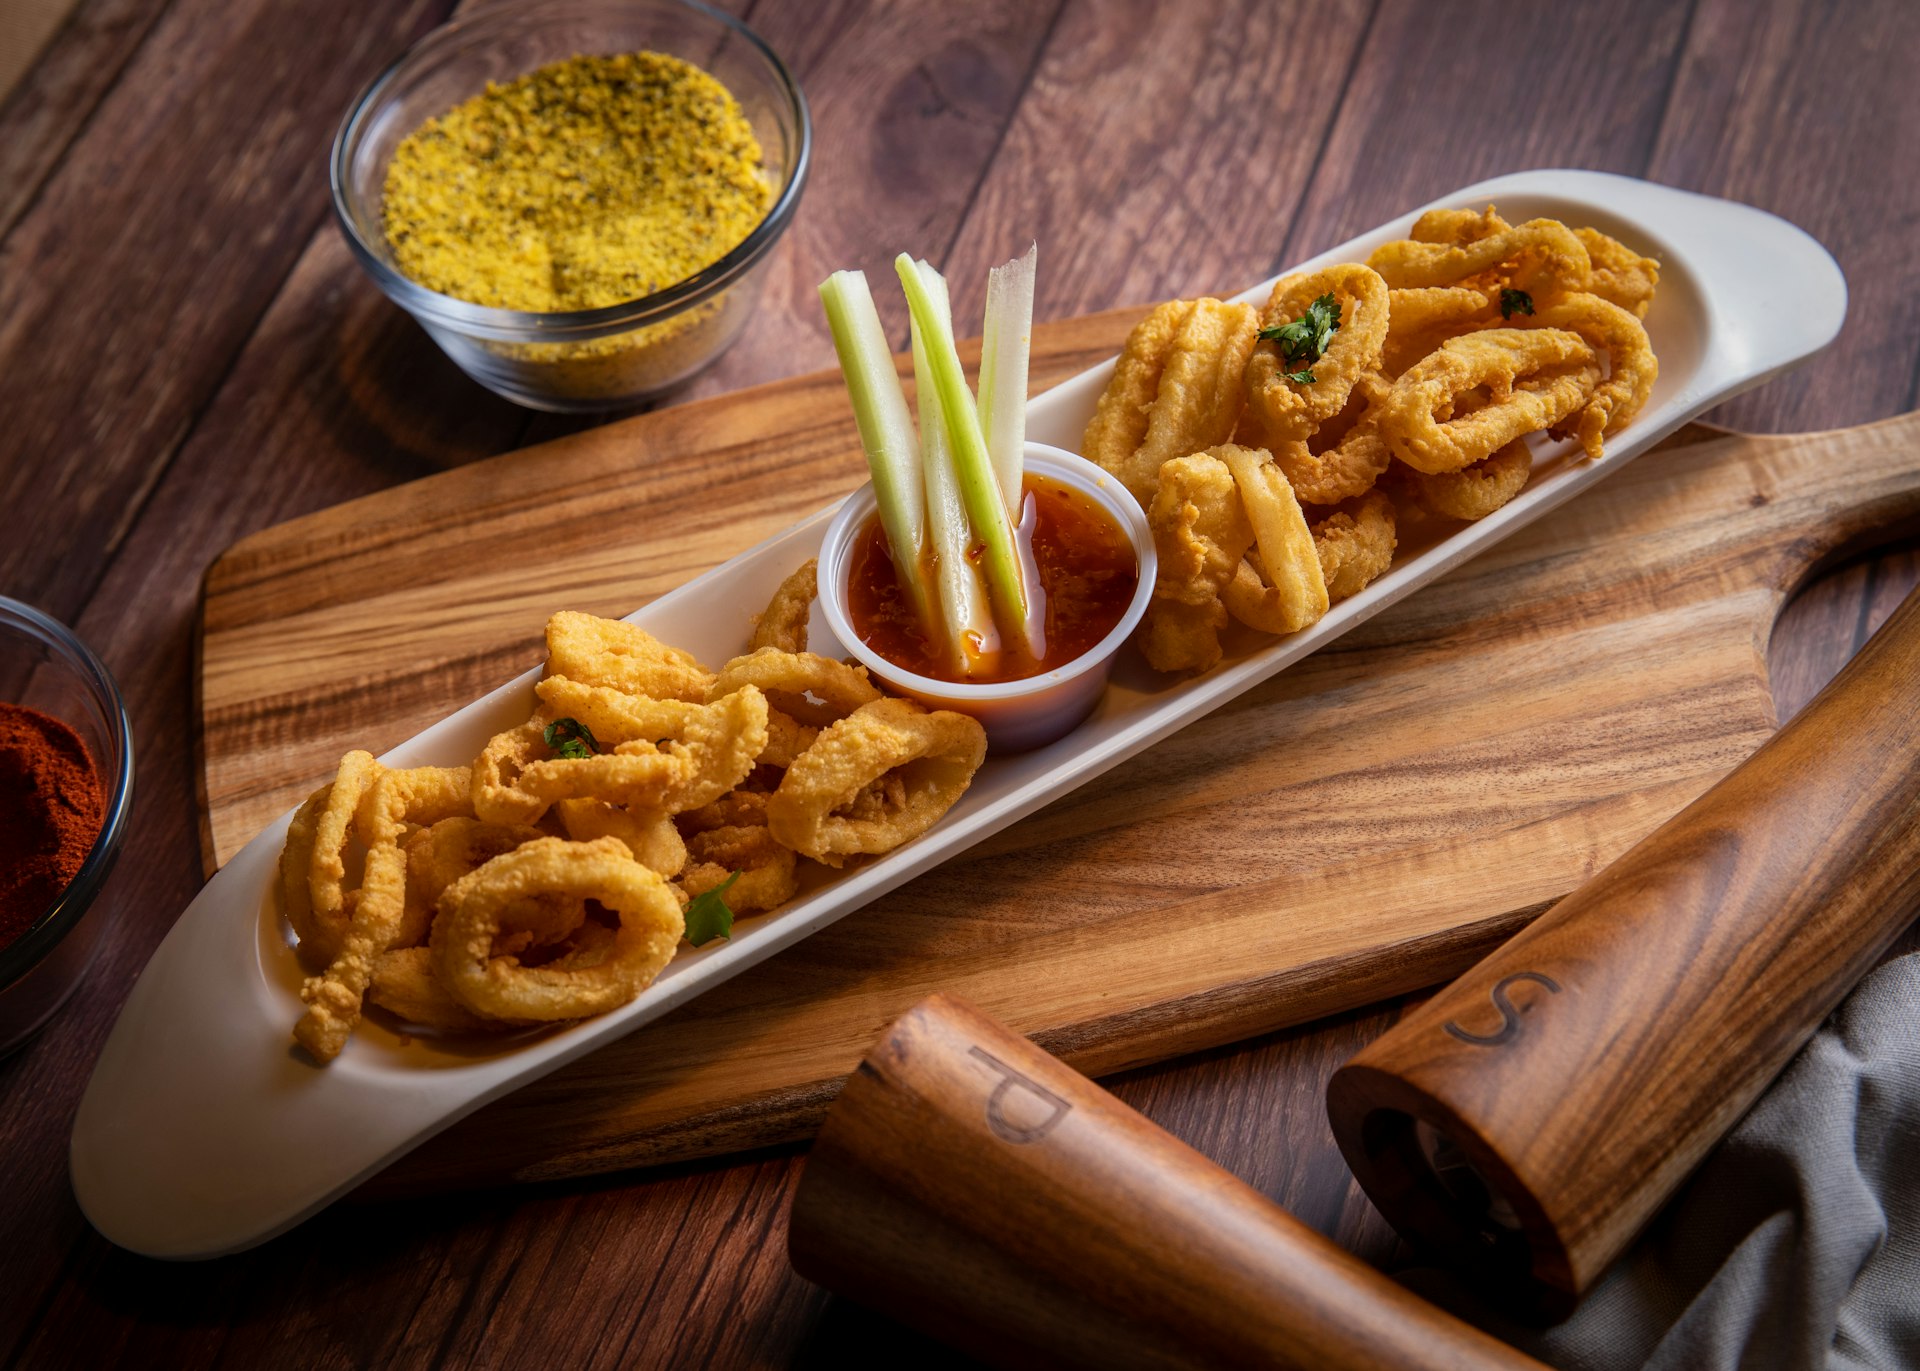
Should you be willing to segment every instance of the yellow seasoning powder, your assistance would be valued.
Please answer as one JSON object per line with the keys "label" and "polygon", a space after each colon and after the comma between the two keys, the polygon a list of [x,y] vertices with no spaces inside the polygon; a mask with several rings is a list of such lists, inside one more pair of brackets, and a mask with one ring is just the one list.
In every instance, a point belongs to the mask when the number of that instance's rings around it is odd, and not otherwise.
{"label": "yellow seasoning powder", "polygon": [[[399,271],[434,291],[478,304],[521,311],[576,311],[631,302],[693,276],[736,248],[766,216],[777,190],[751,126],[730,91],[710,73],[671,55],[646,52],[572,57],[488,89],[418,128],[399,144],[386,172],[383,227]],[[751,309],[751,293],[736,286],[660,322],[580,341],[511,343],[479,338],[470,344],[489,355],[479,365],[510,392],[593,405],[630,400],[682,379],[724,348]]]}
{"label": "yellow seasoning powder", "polygon": [[690,277],[739,245],[765,216],[773,193],[757,139],[733,95],[711,74],[672,55],[643,52],[567,59],[489,89],[415,130],[397,147],[384,180],[384,229],[401,271],[428,288],[477,304],[527,311],[581,310],[631,301]]}

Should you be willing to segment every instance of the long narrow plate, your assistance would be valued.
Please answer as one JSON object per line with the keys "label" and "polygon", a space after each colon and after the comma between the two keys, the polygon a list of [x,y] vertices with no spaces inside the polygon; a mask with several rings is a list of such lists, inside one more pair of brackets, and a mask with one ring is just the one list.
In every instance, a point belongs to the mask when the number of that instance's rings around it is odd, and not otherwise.
{"label": "long narrow plate", "polygon": [[[1663,280],[1648,322],[1662,370],[1649,405],[1597,463],[1579,462],[1566,444],[1539,448],[1529,487],[1499,512],[1430,546],[1406,548],[1392,570],[1306,631],[1257,646],[1196,679],[1175,683],[1124,663],[1096,714],[1067,738],[1035,753],[988,759],[968,794],[932,831],[896,851],[807,892],[778,912],[741,921],[732,940],[678,958],[632,1005],[589,1021],[476,1047],[423,1036],[410,1041],[367,1021],[339,1060],[321,1070],[291,1046],[300,972],[272,894],[287,817],[270,825],[205,886],[158,949],[131,993],[79,1108],[71,1146],[71,1174],[80,1206],[103,1235],[134,1252],[194,1259],[243,1250],[291,1227],[428,1137],[497,1097],[647,1023],[1057,798],[1272,675],[1608,475],[1706,409],[1803,359],[1833,339],[1845,314],[1845,281],[1826,250],[1794,226],[1758,210],[1618,176],[1540,170],[1460,189],[1436,204],[1498,204],[1513,219],[1545,215],[1606,230],[1659,257]],[[648,605],[631,619],[710,662],[742,649],[749,619],[785,575],[817,549],[831,508]],[[394,766],[465,763],[491,735],[527,716],[537,673],[531,671],[398,747],[385,759]],[[1029,411],[1029,438],[1074,449],[1113,366],[1108,362],[1036,398]],[[1301,265],[1364,259],[1381,242],[1406,235],[1418,210]],[[1270,281],[1239,297],[1263,302]]]}

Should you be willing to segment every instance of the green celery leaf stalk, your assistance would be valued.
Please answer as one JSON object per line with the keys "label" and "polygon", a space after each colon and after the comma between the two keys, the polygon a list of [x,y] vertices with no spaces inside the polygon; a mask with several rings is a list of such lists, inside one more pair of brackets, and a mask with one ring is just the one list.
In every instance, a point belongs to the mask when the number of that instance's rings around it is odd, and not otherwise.
{"label": "green celery leaf stalk", "polygon": [[977,410],[955,347],[950,320],[943,319],[929,287],[928,278],[939,274],[903,253],[896,258],[896,271],[902,282],[913,324],[922,332],[931,381],[939,393],[954,469],[975,537],[984,548],[984,569],[993,608],[1003,627],[1024,636],[1028,620],[1028,596],[1011,526],[988,453]]}
{"label": "green celery leaf stalk", "polygon": [[932,642],[940,639],[939,621],[921,574],[926,543],[926,504],[918,443],[903,390],[863,271],[838,271],[821,283],[819,291],[851,402],[875,490],[879,514],[902,589]]}
{"label": "green celery leaf stalk", "polygon": [[[911,331],[923,470],[927,499],[928,527],[949,662],[964,676],[977,676],[998,652],[999,639],[985,587],[967,553],[974,539],[952,458],[940,390],[932,379],[923,329],[915,321]],[[946,327],[951,328],[950,303],[945,280],[934,273],[928,280],[929,293]]]}
{"label": "green celery leaf stalk", "polygon": [[1037,261],[1037,243],[1024,255],[989,271],[978,389],[980,421],[1009,520],[1018,524],[1023,496],[1022,479],[1033,304]]}

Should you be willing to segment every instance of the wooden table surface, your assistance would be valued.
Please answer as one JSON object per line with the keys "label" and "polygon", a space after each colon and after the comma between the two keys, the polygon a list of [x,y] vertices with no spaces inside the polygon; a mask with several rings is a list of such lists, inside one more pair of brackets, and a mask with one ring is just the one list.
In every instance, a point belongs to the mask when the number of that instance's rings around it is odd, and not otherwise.
{"label": "wooden table surface", "polygon": [[[0,587],[74,624],[119,676],[134,723],[139,767],[134,823],[106,897],[119,922],[88,983],[40,1038],[0,1064],[0,1357],[25,1365],[521,1366],[815,1365],[863,1353],[944,1365],[949,1355],[798,1280],[784,1260],[785,1209],[805,1157],[798,1150],[580,1183],[385,1205],[345,1204],[248,1256],[167,1267],[116,1251],[88,1229],[68,1191],[65,1144],[79,1093],[130,983],[200,882],[190,718],[194,611],[201,570],[236,537],[295,515],[568,430],[473,387],[353,265],[331,219],[323,160],[336,120],[361,83],[449,12],[452,0],[83,0],[0,110]],[[1620,171],[1751,202],[1802,224],[1838,256],[1853,294],[1846,332],[1822,358],[1709,416],[1734,427],[1775,431],[1854,425],[1920,404],[1920,97],[1920,8],[1901,0],[1498,3],[1023,0],[970,4],[740,0],[735,5],[798,72],[818,121],[814,175],[749,334],[686,394],[709,394],[831,363],[812,285],[837,266],[879,270],[904,247],[971,278],[1037,237],[1042,318],[1240,286],[1456,186],[1513,169],[1559,165]],[[1363,1256],[1391,1263],[1395,1238],[1351,1183],[1327,1132],[1321,1099],[1329,1072],[1397,1017],[1389,1005],[1114,1081],[1120,1096]],[[1911,551],[1850,567],[1818,584],[1790,610],[1773,652],[1782,707],[1798,707],[1914,583]],[[882,307],[897,342],[903,311]]]}

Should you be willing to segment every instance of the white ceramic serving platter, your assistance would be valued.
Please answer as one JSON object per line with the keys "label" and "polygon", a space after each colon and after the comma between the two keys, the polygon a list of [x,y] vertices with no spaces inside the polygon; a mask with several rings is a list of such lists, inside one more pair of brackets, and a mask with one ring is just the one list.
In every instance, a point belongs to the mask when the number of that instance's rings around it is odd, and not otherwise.
{"label": "white ceramic serving platter", "polygon": [[[366,1021],[339,1060],[321,1069],[291,1044],[300,973],[271,893],[287,818],[270,825],[211,880],[180,918],[133,988],[79,1108],[71,1144],[71,1176],[81,1208],[106,1238],[137,1253],[199,1259],[246,1249],[293,1226],[424,1140],[493,1099],[645,1024],[1037,809],[1272,675],[1602,479],[1709,407],[1774,375],[1831,342],[1845,316],[1845,280],[1826,250],[1796,227],[1756,209],[1621,177],[1578,171],[1536,171],[1499,178],[1453,192],[1435,204],[1477,207],[1493,200],[1512,221],[1544,215],[1609,231],[1663,262],[1659,295],[1647,321],[1662,369],[1649,405],[1597,463],[1576,462],[1565,444],[1539,448],[1534,480],[1510,505],[1432,546],[1405,548],[1391,571],[1308,630],[1264,645],[1198,678],[1175,683],[1124,660],[1097,713],[1062,741],[1028,754],[990,758],[961,802],[921,839],[818,887],[776,913],[742,920],[731,940],[682,955],[629,1007],[574,1025],[476,1046],[424,1036],[406,1042],[384,1025]],[[631,619],[710,662],[741,650],[749,621],[781,579],[818,548],[831,508],[648,605]],[[529,672],[393,750],[392,765],[463,764],[494,734],[527,716],[537,672]],[[1073,450],[1113,365],[1109,361],[1034,399],[1028,437]],[[1417,210],[1301,265],[1364,259],[1377,244],[1407,234]],[[835,653],[815,617],[818,650]],[[1239,297],[1264,302],[1270,282]]]}

